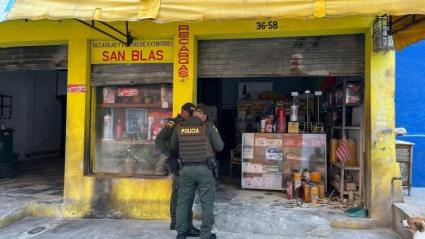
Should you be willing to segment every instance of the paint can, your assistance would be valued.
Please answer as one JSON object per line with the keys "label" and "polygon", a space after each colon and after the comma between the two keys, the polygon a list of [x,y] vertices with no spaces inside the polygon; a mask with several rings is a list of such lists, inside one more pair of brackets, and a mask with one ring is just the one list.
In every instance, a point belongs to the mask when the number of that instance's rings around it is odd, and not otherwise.
{"label": "paint can", "polygon": [[330,158],[331,162],[338,162],[339,160],[337,156],[336,157],[336,152],[339,145],[339,143],[338,139],[331,139],[330,142]]}
{"label": "paint can", "polygon": [[303,200],[306,202],[311,202],[311,188],[309,184],[308,183],[304,183],[303,188],[303,193],[304,195]]}
{"label": "paint can", "polygon": [[310,171],[309,170],[305,170],[303,173],[303,180],[307,182],[310,182],[311,176],[310,175]]}
{"label": "paint can", "polygon": [[293,174],[294,193],[294,198],[302,198],[301,189],[301,182],[302,184],[301,176],[302,178],[301,173],[296,172],[294,173]]}
{"label": "paint can", "polygon": [[313,170],[310,174],[311,181],[315,183],[320,183],[321,181],[321,176],[320,172],[314,171]]}
{"label": "paint can", "polygon": [[294,196],[293,183],[292,181],[288,181],[286,185],[286,190],[287,198],[288,200],[292,200]]}
{"label": "paint can", "polygon": [[319,197],[320,199],[324,199],[325,197],[325,186],[321,184],[319,186],[318,184]]}
{"label": "paint can", "polygon": [[319,190],[317,186],[315,185],[313,186],[311,186],[311,203],[316,204],[318,203],[319,195]]}

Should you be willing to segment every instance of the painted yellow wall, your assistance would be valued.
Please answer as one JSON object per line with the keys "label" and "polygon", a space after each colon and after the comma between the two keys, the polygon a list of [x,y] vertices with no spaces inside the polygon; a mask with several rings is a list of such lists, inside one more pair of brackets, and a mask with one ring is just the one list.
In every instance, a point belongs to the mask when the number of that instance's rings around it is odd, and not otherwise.
{"label": "painted yellow wall", "polygon": [[[190,23],[190,51],[189,76],[183,82],[177,75],[177,66],[179,45],[177,32],[179,23],[157,24],[148,21],[130,23],[130,30],[137,39],[174,39],[174,77],[173,82],[174,106],[174,114],[178,113],[180,106],[187,101],[196,101],[196,76],[197,40],[212,39],[279,37],[365,33],[367,37],[366,46],[366,101],[367,147],[368,174],[371,187],[367,194],[372,217],[385,221],[390,213],[390,196],[400,197],[400,186],[398,182],[390,191],[391,178],[400,174],[395,162],[394,139],[394,54],[372,53],[370,45],[372,19],[367,17],[346,17],[340,18],[301,20],[283,19],[278,20],[280,29],[256,31],[256,20],[197,23]],[[13,21],[0,24],[0,47],[34,45],[69,44],[69,57],[68,84],[85,84],[88,88],[86,93],[69,93],[68,98],[64,210],[64,217],[80,217],[90,215],[92,209],[102,198],[106,192],[109,204],[105,206],[112,208],[121,216],[133,218],[156,219],[165,219],[169,217],[168,205],[171,188],[171,178],[124,178],[88,175],[85,174],[84,160],[85,152],[89,151],[84,143],[90,132],[89,122],[90,108],[90,60],[89,40],[109,40],[108,38],[72,20],[64,21]],[[123,29],[123,23],[115,23],[116,27]]]}
{"label": "painted yellow wall", "polygon": [[366,130],[366,165],[367,185],[371,189],[366,195],[369,204],[371,216],[379,219],[383,226],[390,226],[391,220],[391,206],[393,202],[400,202],[403,200],[401,183],[400,179],[395,181],[392,179],[400,176],[400,168],[396,162],[395,143],[395,104],[394,100],[395,90],[395,52],[373,52],[372,37],[372,33],[370,30],[366,35],[366,85],[365,98],[366,112],[365,116]]}

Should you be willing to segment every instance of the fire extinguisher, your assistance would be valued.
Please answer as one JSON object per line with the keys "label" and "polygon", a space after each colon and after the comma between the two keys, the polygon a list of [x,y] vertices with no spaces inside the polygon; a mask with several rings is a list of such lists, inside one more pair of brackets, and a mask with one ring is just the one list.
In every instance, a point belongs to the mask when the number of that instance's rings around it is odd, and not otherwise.
{"label": "fire extinguisher", "polygon": [[277,132],[280,133],[285,133],[286,131],[286,119],[285,110],[282,104],[279,104],[279,105],[276,112],[277,118]]}

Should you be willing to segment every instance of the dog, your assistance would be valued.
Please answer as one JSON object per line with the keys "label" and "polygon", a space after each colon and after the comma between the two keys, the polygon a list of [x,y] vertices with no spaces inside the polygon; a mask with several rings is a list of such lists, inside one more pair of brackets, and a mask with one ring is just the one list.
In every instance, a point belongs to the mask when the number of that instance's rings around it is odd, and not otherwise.
{"label": "dog", "polygon": [[425,219],[420,217],[412,217],[407,220],[401,220],[402,228],[409,230],[413,233],[413,238],[416,239],[425,239]]}

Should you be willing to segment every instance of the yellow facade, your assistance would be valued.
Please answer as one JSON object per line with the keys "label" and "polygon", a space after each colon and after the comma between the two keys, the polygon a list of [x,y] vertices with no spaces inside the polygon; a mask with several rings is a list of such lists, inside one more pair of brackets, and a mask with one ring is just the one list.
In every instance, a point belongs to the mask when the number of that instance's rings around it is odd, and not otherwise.
{"label": "yellow facade", "polygon": [[[196,101],[197,78],[196,76],[197,40],[212,39],[258,38],[349,34],[362,33],[366,35],[366,49],[365,53],[366,65],[366,95],[365,99],[366,145],[367,180],[366,193],[371,217],[388,225],[391,208],[391,202],[402,198],[400,181],[392,182],[392,178],[401,176],[395,160],[394,121],[394,80],[395,58],[393,52],[385,53],[373,53],[372,48],[371,30],[373,18],[365,17],[344,17],[342,18],[326,18],[306,20],[286,19],[278,19],[280,29],[269,29],[260,31],[256,29],[256,20],[186,23],[175,23],[159,24],[147,21],[130,23],[130,31],[138,40],[167,39],[173,40],[174,68],[173,90],[174,100],[173,110],[176,115],[182,104],[188,101]],[[159,178],[132,178],[90,175],[85,172],[85,156],[90,150],[86,143],[90,135],[93,122],[89,122],[90,110],[90,68],[90,42],[97,40],[111,40],[73,20],[63,21],[13,21],[0,24],[0,47],[35,45],[68,44],[68,84],[82,84],[87,86],[87,92],[74,92],[68,94],[66,141],[65,188],[63,215],[67,217],[81,217],[89,215],[101,196],[106,196],[110,204],[106,205],[123,217],[147,219],[167,219],[169,215],[169,197],[171,190],[171,181],[169,177]],[[181,25],[188,25],[190,34],[187,46],[189,50],[189,60],[186,65],[188,76],[182,77],[178,74],[181,67],[178,54],[181,49],[178,32]],[[123,27],[123,23],[114,23],[117,28]]]}

